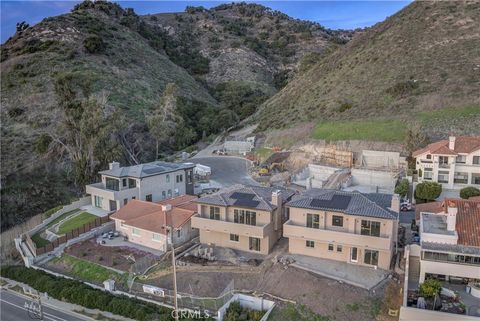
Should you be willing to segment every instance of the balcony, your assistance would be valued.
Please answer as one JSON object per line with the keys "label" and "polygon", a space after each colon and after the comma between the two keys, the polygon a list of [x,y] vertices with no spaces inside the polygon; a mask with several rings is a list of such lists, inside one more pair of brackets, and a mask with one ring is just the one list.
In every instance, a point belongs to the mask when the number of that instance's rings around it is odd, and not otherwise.
{"label": "balcony", "polygon": [[358,234],[321,229],[308,228],[304,226],[294,224],[290,219],[284,225],[284,236],[288,238],[298,238],[308,240],[313,240],[328,243],[332,243],[334,242],[347,245],[370,248],[380,250],[390,250],[391,244],[391,237],[377,237]]}
{"label": "balcony", "polygon": [[120,200],[126,198],[130,198],[133,196],[138,197],[138,188],[131,188],[117,191],[108,189],[101,183],[96,183],[92,184],[86,185],[86,193],[91,195],[95,195],[105,198],[103,199],[116,200]]}
{"label": "balcony", "polygon": [[201,230],[207,230],[231,234],[236,234],[244,236],[253,237],[263,238],[271,232],[272,228],[272,223],[261,225],[257,225],[255,226],[225,221],[219,220],[215,220],[207,218],[201,217],[198,213],[191,218],[191,224],[193,228],[197,228]]}

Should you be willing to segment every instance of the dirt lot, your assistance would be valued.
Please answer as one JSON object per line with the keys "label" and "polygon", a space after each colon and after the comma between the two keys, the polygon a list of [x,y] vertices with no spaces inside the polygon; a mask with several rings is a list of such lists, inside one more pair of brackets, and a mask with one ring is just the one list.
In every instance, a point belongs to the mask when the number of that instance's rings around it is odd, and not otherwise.
{"label": "dirt lot", "polygon": [[130,247],[111,247],[103,246],[95,242],[95,238],[93,238],[73,245],[65,249],[65,253],[81,259],[93,262],[105,266],[112,267],[119,270],[128,271],[133,263],[141,259],[144,260],[150,260],[159,259],[155,255]]}

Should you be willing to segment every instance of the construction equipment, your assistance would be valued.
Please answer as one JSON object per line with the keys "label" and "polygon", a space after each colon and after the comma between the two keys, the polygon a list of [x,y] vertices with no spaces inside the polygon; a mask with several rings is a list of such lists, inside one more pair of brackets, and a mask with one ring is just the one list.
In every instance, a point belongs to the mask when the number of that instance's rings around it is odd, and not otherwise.
{"label": "construction equipment", "polygon": [[266,176],[271,175],[272,171],[276,173],[285,171],[285,165],[282,163],[273,163],[269,165],[267,165],[265,164],[260,167],[259,174],[261,176]]}

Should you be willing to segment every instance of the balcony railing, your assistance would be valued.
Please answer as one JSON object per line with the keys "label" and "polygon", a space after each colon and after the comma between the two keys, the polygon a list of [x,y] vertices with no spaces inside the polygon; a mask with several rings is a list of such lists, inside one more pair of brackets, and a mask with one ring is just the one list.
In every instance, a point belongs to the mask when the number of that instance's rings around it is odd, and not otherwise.
{"label": "balcony railing", "polygon": [[117,191],[112,190],[107,188],[101,182],[97,183],[86,185],[86,193],[92,195],[96,195],[112,200],[118,200],[129,197],[134,196],[138,197],[138,188],[125,189]]}
{"label": "balcony railing", "polygon": [[313,240],[328,243],[338,243],[346,245],[357,246],[381,250],[390,250],[391,246],[391,237],[387,236],[383,236],[377,237],[352,233],[320,229],[309,228],[302,225],[297,225],[290,220],[284,224],[284,237],[299,238],[307,240]]}
{"label": "balcony railing", "polygon": [[262,238],[268,235],[272,229],[272,223],[265,224],[261,225],[250,225],[219,220],[202,217],[198,214],[197,214],[192,217],[191,222],[192,227],[197,228],[201,230],[206,230],[225,233],[231,234],[235,234],[245,236],[257,237]]}

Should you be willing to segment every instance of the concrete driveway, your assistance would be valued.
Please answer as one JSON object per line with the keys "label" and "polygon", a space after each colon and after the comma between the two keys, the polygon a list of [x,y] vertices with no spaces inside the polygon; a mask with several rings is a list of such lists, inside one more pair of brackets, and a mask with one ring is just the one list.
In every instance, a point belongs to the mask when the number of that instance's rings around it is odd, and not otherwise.
{"label": "concrete driveway", "polygon": [[260,184],[249,176],[248,170],[251,165],[250,161],[239,157],[227,156],[218,156],[214,157],[192,158],[187,161],[197,164],[205,165],[210,167],[212,172],[210,179],[212,184],[217,184],[222,187],[227,187],[236,184],[254,185],[258,186]]}

